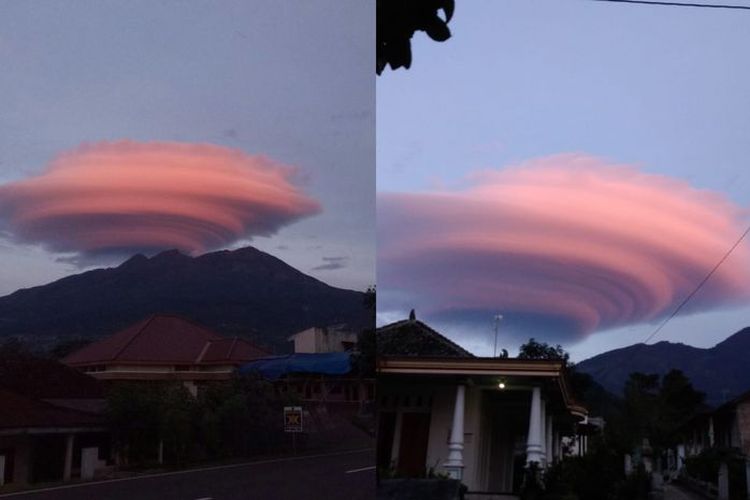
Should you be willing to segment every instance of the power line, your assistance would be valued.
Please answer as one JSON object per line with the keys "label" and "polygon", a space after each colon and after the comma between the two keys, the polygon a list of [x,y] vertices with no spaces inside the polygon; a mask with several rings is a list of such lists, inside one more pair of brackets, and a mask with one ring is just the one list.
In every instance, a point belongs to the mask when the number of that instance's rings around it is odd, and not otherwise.
{"label": "power line", "polygon": [[647,5],[668,6],[690,7],[703,8],[731,9],[740,10],[750,10],[750,6],[722,4],[709,4],[686,2],[663,1],[657,0],[652,1],[648,0],[593,0],[591,1],[604,2],[623,3]]}
{"label": "power line", "polygon": [[666,324],[679,313],[679,312],[692,298],[712,276],[750,232],[750,225],[734,244],[703,279],[698,285],[678,306],[669,317],[668,317],[643,341],[644,345],[646,343],[659,333]]}
{"label": "power line", "polygon": [[[726,260],[745,238],[750,232],[750,225],[747,228],[732,246],[695,288],[677,307],[642,343],[638,344],[626,361],[631,361],[636,354],[640,346],[644,346],[660,332],[668,322],[676,316],[679,312],[696,294]],[[625,359],[621,358],[620,363],[613,363],[605,367],[603,371],[598,374],[600,378],[605,376],[606,374],[623,365]],[[606,0],[593,0],[596,1],[608,1]]]}

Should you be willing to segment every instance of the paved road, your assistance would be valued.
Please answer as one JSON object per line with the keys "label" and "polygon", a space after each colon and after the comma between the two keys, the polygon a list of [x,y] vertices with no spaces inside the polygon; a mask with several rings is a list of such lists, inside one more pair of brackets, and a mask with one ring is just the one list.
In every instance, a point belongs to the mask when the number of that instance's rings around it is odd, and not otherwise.
{"label": "paved road", "polygon": [[67,486],[40,491],[0,496],[2,500],[203,500],[291,499],[373,500],[375,495],[374,450],[358,451],[260,461],[236,465],[149,476]]}
{"label": "paved road", "polygon": [[671,484],[667,484],[665,487],[665,491],[664,500],[704,500],[705,498],[685,489],[683,489]]}

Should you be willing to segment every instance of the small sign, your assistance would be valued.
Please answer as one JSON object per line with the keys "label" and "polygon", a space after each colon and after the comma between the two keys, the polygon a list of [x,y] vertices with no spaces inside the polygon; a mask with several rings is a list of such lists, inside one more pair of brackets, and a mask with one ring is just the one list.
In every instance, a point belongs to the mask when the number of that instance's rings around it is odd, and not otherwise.
{"label": "small sign", "polygon": [[302,407],[296,406],[288,406],[284,408],[284,431],[296,433],[303,432],[302,413]]}

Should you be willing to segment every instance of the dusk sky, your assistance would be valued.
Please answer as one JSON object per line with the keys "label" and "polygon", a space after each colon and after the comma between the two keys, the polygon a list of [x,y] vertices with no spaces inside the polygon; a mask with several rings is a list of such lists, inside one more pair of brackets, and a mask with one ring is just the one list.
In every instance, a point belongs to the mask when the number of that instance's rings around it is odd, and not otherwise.
{"label": "dusk sky", "polygon": [[251,244],[332,285],[361,290],[375,282],[374,173],[375,132],[374,3],[329,1],[268,1],[211,3],[170,1],[97,2],[10,2],[0,6],[0,193],[0,295],[53,280],[95,266],[114,266],[136,251],[148,254],[175,247],[192,254]]}
{"label": "dusk sky", "polygon": [[[413,63],[411,70],[386,71],[377,81],[378,323],[402,320],[413,306],[419,317],[478,355],[492,355],[493,316],[502,313],[498,344],[512,353],[529,337],[564,345],[576,362],[609,349],[641,342],[691,293],[750,224],[750,118],[750,70],[744,62],[750,27],[750,13],[742,11],[633,5],[586,1],[540,2],[477,0],[457,3],[449,41],[437,44],[419,32],[412,41]],[[651,342],[666,340],[708,348],[750,323],[750,241],[740,245],[680,313]]]}

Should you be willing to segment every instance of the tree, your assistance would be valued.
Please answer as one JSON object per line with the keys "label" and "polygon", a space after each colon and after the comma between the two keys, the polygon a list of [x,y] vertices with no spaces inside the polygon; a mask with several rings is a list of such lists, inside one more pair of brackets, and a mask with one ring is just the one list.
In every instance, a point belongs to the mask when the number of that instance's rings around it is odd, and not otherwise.
{"label": "tree", "polygon": [[557,360],[562,360],[566,365],[569,364],[569,355],[559,344],[555,346],[542,342],[538,342],[534,338],[530,338],[528,342],[522,345],[519,350],[518,359],[534,359]]}
{"label": "tree", "polygon": [[[391,0],[377,0],[376,15],[376,74],[381,74],[384,68],[388,65],[394,70],[401,67],[409,68],[412,62],[411,45],[411,38],[416,31],[425,31],[430,38],[441,43],[451,37],[451,33],[447,25],[453,15],[454,7],[454,0],[421,0],[417,1]],[[440,10],[444,15],[445,19],[440,17]]]}
{"label": "tree", "polygon": [[53,359],[59,360],[80,349],[88,345],[93,342],[93,339],[85,339],[81,338],[79,339],[74,339],[64,340],[56,344],[49,352],[50,357]]}
{"label": "tree", "polygon": [[623,411],[623,421],[621,427],[623,444],[632,446],[640,444],[644,438],[648,438],[654,449],[658,451],[674,446],[679,442],[681,426],[703,408],[704,394],[694,388],[687,377],[679,370],[672,370],[662,377],[657,374],[631,373],[625,385]]}

